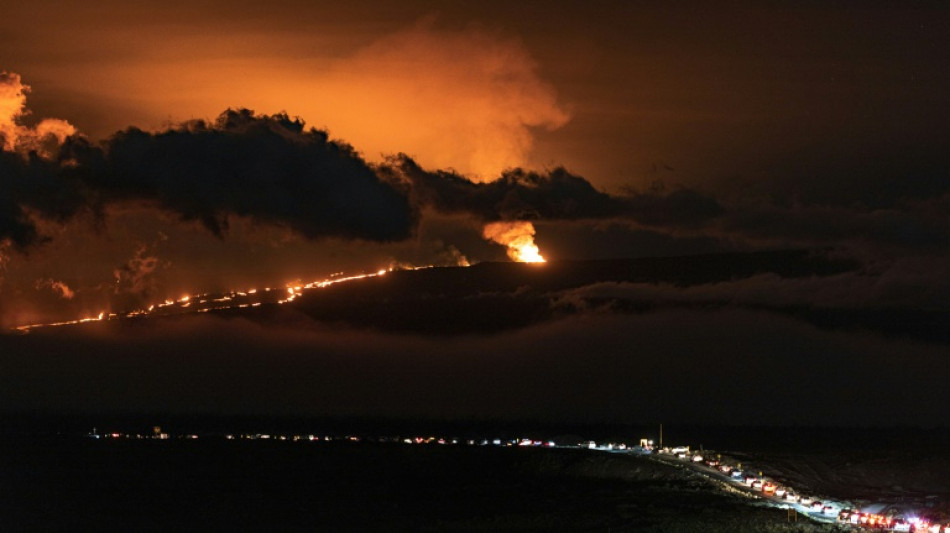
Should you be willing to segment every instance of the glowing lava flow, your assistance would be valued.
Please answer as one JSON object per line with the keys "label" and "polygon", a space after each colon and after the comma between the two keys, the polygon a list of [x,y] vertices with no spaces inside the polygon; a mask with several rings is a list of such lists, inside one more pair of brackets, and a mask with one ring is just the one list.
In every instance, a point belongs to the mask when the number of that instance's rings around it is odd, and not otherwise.
{"label": "glowing lava flow", "polygon": [[[81,324],[91,322],[116,320],[126,318],[160,316],[189,313],[203,313],[215,310],[256,307],[266,304],[283,304],[291,302],[300,296],[304,290],[325,288],[336,284],[382,276],[394,269],[390,268],[362,274],[347,276],[337,273],[326,279],[305,284],[290,285],[283,289],[272,288],[244,290],[215,295],[207,293],[195,295],[186,295],[176,300],[168,300],[139,309],[124,313],[100,313],[96,316],[61,322],[29,324],[15,327],[18,332],[26,333],[33,329]],[[422,270],[433,266],[401,267],[402,270]]]}
{"label": "glowing lava flow", "polygon": [[[121,313],[102,312],[95,316],[66,321],[15,326],[14,330],[24,333],[34,329],[81,324],[91,322],[108,321],[139,317],[165,316],[189,313],[204,313],[217,310],[258,307],[264,304],[283,304],[291,302],[301,296],[304,290],[318,289],[341,283],[382,276],[395,269],[389,268],[363,274],[344,276],[342,272],[336,273],[325,279],[305,284],[293,284],[280,289],[270,287],[259,290],[255,288],[242,291],[233,291],[223,294],[209,294],[185,295],[176,300],[166,300],[143,308]],[[508,254],[514,261],[536,263],[545,262],[533,240],[535,231],[531,222],[495,222],[487,225],[484,230],[484,237],[508,246]],[[431,268],[435,265],[422,266],[400,266],[399,270],[419,270]],[[458,266],[468,266],[467,261]]]}
{"label": "glowing lava flow", "polygon": [[521,221],[508,222],[503,221],[487,224],[483,230],[483,234],[485,238],[504,245],[508,248],[507,253],[510,258],[517,262],[542,263],[547,261],[541,255],[538,247],[534,242],[535,228],[531,222]]}

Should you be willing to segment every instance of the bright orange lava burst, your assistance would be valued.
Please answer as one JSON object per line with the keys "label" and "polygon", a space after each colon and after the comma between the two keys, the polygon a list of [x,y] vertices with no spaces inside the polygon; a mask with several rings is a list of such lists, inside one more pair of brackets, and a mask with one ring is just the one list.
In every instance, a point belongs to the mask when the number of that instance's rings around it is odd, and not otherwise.
{"label": "bright orange lava burst", "polygon": [[508,257],[517,262],[540,263],[547,262],[540,253],[538,247],[534,242],[535,228],[531,222],[521,221],[508,222],[504,221],[487,224],[482,231],[485,238],[506,246]]}

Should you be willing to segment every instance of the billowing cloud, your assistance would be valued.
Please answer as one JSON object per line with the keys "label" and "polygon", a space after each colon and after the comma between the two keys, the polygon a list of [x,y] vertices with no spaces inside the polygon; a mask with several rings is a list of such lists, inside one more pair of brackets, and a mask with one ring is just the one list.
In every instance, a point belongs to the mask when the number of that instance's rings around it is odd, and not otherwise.
{"label": "billowing cloud", "polygon": [[62,175],[63,168],[58,163],[33,155],[24,156],[14,152],[0,151],[0,241],[8,243],[21,251],[48,238],[38,231],[34,215],[56,221],[66,221],[81,211],[90,207],[90,199],[77,180]]}
{"label": "billowing cloud", "polygon": [[0,72],[0,135],[2,139],[0,146],[5,150],[13,150],[17,140],[17,128],[16,121],[22,113],[25,103],[25,89],[18,74],[5,72]]}
{"label": "billowing cloud", "polygon": [[150,254],[150,248],[145,245],[140,245],[131,258],[113,271],[115,282],[114,292],[118,294],[123,293],[129,293],[136,296],[145,297],[150,296],[156,289],[154,274],[163,265],[158,257]]}
{"label": "billowing cloud", "polygon": [[47,289],[55,293],[63,299],[70,300],[75,297],[75,293],[64,281],[55,280],[51,278],[38,280],[35,286],[38,289]]}
{"label": "billowing cloud", "polygon": [[410,184],[415,203],[449,213],[467,213],[485,221],[530,219],[553,220],[574,220],[624,218],[649,226],[698,227],[722,214],[722,208],[714,198],[688,188],[673,188],[669,191],[657,188],[646,191],[629,191],[623,195],[613,195],[597,190],[591,182],[562,168],[557,168],[545,173],[514,169],[504,172],[499,179],[484,183],[473,181],[450,171],[427,171],[408,156],[400,155],[390,159],[388,167],[383,170],[394,174],[394,179],[402,179]]}
{"label": "billowing cloud", "polygon": [[[295,22],[283,30],[258,25],[251,40],[229,33],[219,24],[228,15],[216,13],[214,28],[178,28],[172,33],[143,38],[132,30],[125,39],[134,62],[118,61],[66,66],[49,75],[61,80],[67,72],[82,71],[64,82],[85,98],[79,108],[91,116],[84,128],[102,137],[133,123],[151,131],[168,122],[215,116],[224,106],[245,107],[272,115],[285,110],[355,145],[367,161],[379,163],[385,155],[404,151],[432,168],[453,168],[462,174],[486,180],[498,176],[502,170],[531,163],[537,130],[556,129],[568,122],[571,113],[526,46],[518,38],[502,31],[427,18],[414,23],[404,19],[406,11],[369,31],[355,33],[346,25],[338,25],[325,6],[296,6],[328,26],[313,32]],[[115,118],[117,105],[123,109],[121,121]],[[141,29],[148,35],[155,26]]]}
{"label": "billowing cloud", "polygon": [[[0,155],[0,170],[7,177],[0,185],[0,238],[22,250],[45,238],[37,229],[36,216],[64,222],[85,209],[101,218],[109,204],[140,202],[204,225],[213,235],[224,236],[232,216],[246,217],[256,222],[286,227],[307,238],[337,237],[381,242],[402,241],[414,233],[422,210],[472,216],[479,221],[631,217],[647,224],[680,223],[697,224],[719,213],[715,201],[687,189],[667,194],[637,193],[618,198],[595,189],[587,180],[559,168],[544,175],[519,169],[507,170],[500,178],[484,184],[452,171],[426,171],[406,155],[394,156],[374,168],[351,147],[285,114],[257,115],[246,109],[228,110],[212,122],[194,120],[153,133],[132,127],[117,133],[99,145],[77,136],[60,121],[43,121],[27,134],[15,121],[22,115],[27,89],[16,74],[7,76],[6,112],[11,149]],[[448,39],[450,52],[473,39],[485,46],[475,60],[478,75],[501,83],[500,94],[515,93],[532,100],[541,96],[523,88],[532,70],[526,56],[477,32],[453,39],[422,26],[395,39],[393,46],[411,48],[406,57],[424,56],[425,61],[448,61],[437,53],[434,59],[421,52],[434,39]],[[500,105],[515,121],[511,136],[529,138],[526,127],[545,122],[524,114],[523,104]],[[386,47],[379,46],[359,57],[389,56]],[[23,155],[24,146],[48,157]]]}
{"label": "billowing cloud", "polygon": [[219,237],[227,231],[229,216],[242,216],[260,222],[287,227],[308,238],[334,237],[380,241],[405,240],[414,230],[417,216],[403,191],[383,181],[348,145],[329,140],[325,132],[305,129],[304,124],[285,115],[256,116],[248,110],[226,111],[213,123],[194,121],[153,134],[132,127],[111,137],[100,147],[78,137],[69,138],[55,161],[3,151],[0,156],[0,238],[22,249],[42,240],[31,214],[64,221],[83,209],[101,213],[105,204],[141,202],[178,215],[182,220],[199,222]]}
{"label": "billowing cloud", "polygon": [[0,149],[8,151],[19,151],[25,153],[32,151],[47,157],[52,156],[67,137],[76,133],[76,129],[65,120],[57,119],[44,119],[33,127],[22,125],[22,119],[30,113],[26,108],[26,94],[30,91],[30,87],[24,84],[18,74],[0,71]]}
{"label": "billowing cloud", "polygon": [[245,216],[261,222],[288,226],[307,238],[336,237],[383,241],[401,240],[411,235],[416,219],[404,193],[381,180],[349,145],[329,140],[325,131],[306,129],[303,122],[285,115],[257,116],[247,110],[227,110],[213,124],[199,120],[153,134],[132,127],[113,136],[100,148],[78,141],[66,145],[63,156],[73,165],[65,170],[95,192],[97,202],[140,201],[152,203],[187,220],[199,221],[214,234],[221,235],[227,230],[229,215]]}
{"label": "billowing cloud", "polygon": [[[75,128],[65,121],[58,119],[44,119],[32,128],[21,123],[29,112],[26,106],[26,96],[30,88],[22,82],[19,74],[0,71],[0,245],[10,245],[21,250],[42,239],[29,213],[36,212],[47,218],[62,220],[72,217],[86,202],[72,185],[60,181],[56,176],[58,165],[52,160],[67,137],[75,133]],[[0,247],[0,258],[3,251]]]}
{"label": "billowing cloud", "polygon": [[425,20],[408,29],[384,36],[349,57],[337,60],[325,75],[316,77],[313,90],[320,105],[319,117],[345,138],[351,140],[373,157],[380,153],[407,152],[434,168],[452,168],[481,180],[491,180],[506,168],[526,165],[533,142],[532,128],[557,128],[568,122],[569,114],[558,102],[554,87],[540,77],[537,65],[519,41],[476,29],[458,30],[437,30],[432,20]]}

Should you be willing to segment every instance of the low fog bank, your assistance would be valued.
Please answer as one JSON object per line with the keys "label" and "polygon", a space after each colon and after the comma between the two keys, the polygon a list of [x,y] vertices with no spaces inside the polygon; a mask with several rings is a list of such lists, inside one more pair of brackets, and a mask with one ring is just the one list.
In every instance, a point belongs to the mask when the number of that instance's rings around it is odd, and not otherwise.
{"label": "low fog bank", "polygon": [[105,323],[0,336],[0,400],[8,412],[122,413],[149,412],[304,416],[360,416],[426,418],[630,422],[668,421],[677,424],[945,426],[943,407],[950,399],[945,383],[950,367],[944,346],[881,337],[861,331],[828,331],[770,312],[715,307],[708,309],[667,309],[645,314],[585,313],[504,333],[437,338],[331,327],[310,321],[281,326],[207,316],[137,322]]}

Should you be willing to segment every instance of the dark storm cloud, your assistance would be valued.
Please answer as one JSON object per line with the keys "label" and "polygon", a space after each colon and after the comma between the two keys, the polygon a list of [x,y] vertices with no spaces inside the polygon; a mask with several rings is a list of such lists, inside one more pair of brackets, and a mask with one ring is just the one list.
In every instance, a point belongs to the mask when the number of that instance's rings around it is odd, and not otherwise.
{"label": "dark storm cloud", "polygon": [[258,222],[287,226],[308,238],[337,237],[386,242],[406,239],[416,230],[419,210],[431,208],[443,213],[472,216],[482,221],[509,220],[581,220],[623,218],[651,226],[696,227],[722,214],[715,199],[690,189],[633,191],[619,197],[598,190],[586,179],[559,168],[543,174],[519,169],[509,170],[493,182],[477,183],[450,171],[426,171],[406,156],[397,156],[373,169],[349,145],[329,140],[326,132],[304,128],[304,124],[285,115],[257,116],[247,110],[227,110],[212,124],[199,120],[154,133],[132,128],[119,132],[97,147],[81,137],[69,137],[54,162],[34,155],[24,158],[12,153],[3,153],[2,170],[8,177],[0,188],[0,235],[22,249],[42,239],[27,210],[60,222],[85,209],[102,216],[107,205],[119,202],[142,202],[201,224],[218,237],[227,233],[229,216],[246,216]]}
{"label": "dark storm cloud", "polygon": [[[420,207],[431,207],[443,213],[464,213],[483,221],[512,220],[546,221],[559,235],[539,233],[538,239],[553,248],[562,250],[572,228],[602,221],[611,228],[615,238],[609,239],[604,231],[587,231],[606,247],[591,251],[591,242],[572,243],[572,249],[557,253],[552,257],[636,256],[644,253],[656,255],[667,249],[675,254],[768,247],[874,246],[883,249],[931,253],[942,251],[950,241],[950,159],[925,147],[903,149],[893,147],[875,152],[866,145],[851,154],[827,155],[827,169],[812,155],[803,153],[751,181],[724,181],[702,190],[657,182],[645,189],[626,187],[618,195],[596,189],[590,181],[560,168],[542,173],[513,168],[492,182],[474,182],[451,171],[428,171],[402,154],[381,169],[408,184],[413,202]],[[643,243],[642,249],[631,249],[632,243]]]}
{"label": "dark storm cloud", "polygon": [[117,202],[143,202],[179,216],[185,221],[198,221],[217,236],[225,235],[229,216],[246,216],[258,222],[287,226],[307,238],[336,237],[385,242],[403,240],[413,233],[417,217],[404,192],[380,180],[372,168],[348,145],[328,140],[326,132],[304,128],[304,124],[285,115],[255,116],[248,110],[227,110],[212,124],[197,120],[153,134],[133,127],[118,133],[97,147],[81,137],[69,137],[55,160],[9,152],[0,153],[0,239],[7,239],[20,250],[43,240],[30,213],[63,222],[85,208],[102,216],[105,206]]}
{"label": "dark storm cloud", "polygon": [[597,190],[586,180],[559,168],[545,175],[518,169],[507,171],[499,179],[485,183],[474,182],[451,171],[427,171],[407,156],[401,155],[392,159],[385,169],[393,174],[395,179],[403,178],[410,184],[414,201],[419,205],[430,206],[443,213],[466,213],[484,220],[515,219],[575,219],[612,217],[622,212],[623,206],[616,198]]}
{"label": "dark storm cloud", "polygon": [[504,172],[499,179],[485,183],[474,182],[450,171],[426,171],[406,155],[401,155],[391,160],[387,170],[410,184],[414,200],[420,205],[429,206],[446,213],[467,213],[486,221],[523,219],[566,220],[626,218],[646,225],[697,226],[720,215],[723,210],[715,199],[689,188],[678,188],[668,192],[657,186],[644,192],[635,191],[619,196],[597,190],[588,180],[559,167],[546,173],[515,169]]}
{"label": "dark storm cloud", "polygon": [[305,130],[303,122],[284,115],[258,116],[247,110],[226,110],[213,125],[199,120],[163,132],[149,133],[132,127],[111,137],[101,150],[79,141],[66,145],[64,155],[75,160],[83,182],[96,191],[101,201],[149,200],[187,220],[197,220],[218,236],[226,232],[228,215],[248,216],[262,222],[286,225],[308,238],[332,236],[380,241],[402,240],[411,234],[416,219],[404,194],[379,180],[377,176],[349,145],[328,140],[327,133],[315,129]]}
{"label": "dark storm cloud", "polygon": [[36,243],[45,239],[39,232],[29,213],[34,212],[48,219],[66,221],[88,205],[88,197],[84,194],[81,186],[74,180],[60,176],[60,165],[40,158],[34,152],[25,158],[14,152],[0,151],[0,242],[7,240],[16,248],[23,250]]}
{"label": "dark storm cloud", "polygon": [[[254,222],[285,226],[308,238],[337,237],[382,242],[402,241],[416,233],[421,212],[426,210],[488,222],[503,220],[547,221],[563,226],[601,221],[614,227],[610,250],[627,250],[623,256],[661,253],[631,249],[632,243],[662,242],[677,254],[767,246],[846,246],[858,243],[925,251],[941,250],[950,240],[950,190],[940,158],[927,151],[883,164],[868,154],[865,163],[822,170],[805,155],[751,182],[724,182],[709,191],[657,183],[645,189],[625,188],[620,195],[599,190],[588,180],[559,167],[543,173],[513,168],[491,182],[476,182],[449,170],[427,170],[405,155],[394,156],[382,165],[369,165],[351,147],[284,115],[256,116],[248,110],[227,111],[213,123],[195,121],[154,133],[130,127],[97,146],[80,137],[69,138],[56,159],[0,153],[0,238],[21,249],[44,239],[33,215],[62,222],[85,210],[101,215],[114,202],[141,202],[202,224],[215,235],[224,236],[231,216],[246,217]],[[562,248],[556,235],[538,235],[555,249]],[[584,256],[604,256],[604,250],[588,252]],[[569,251],[554,256],[570,257]]]}

